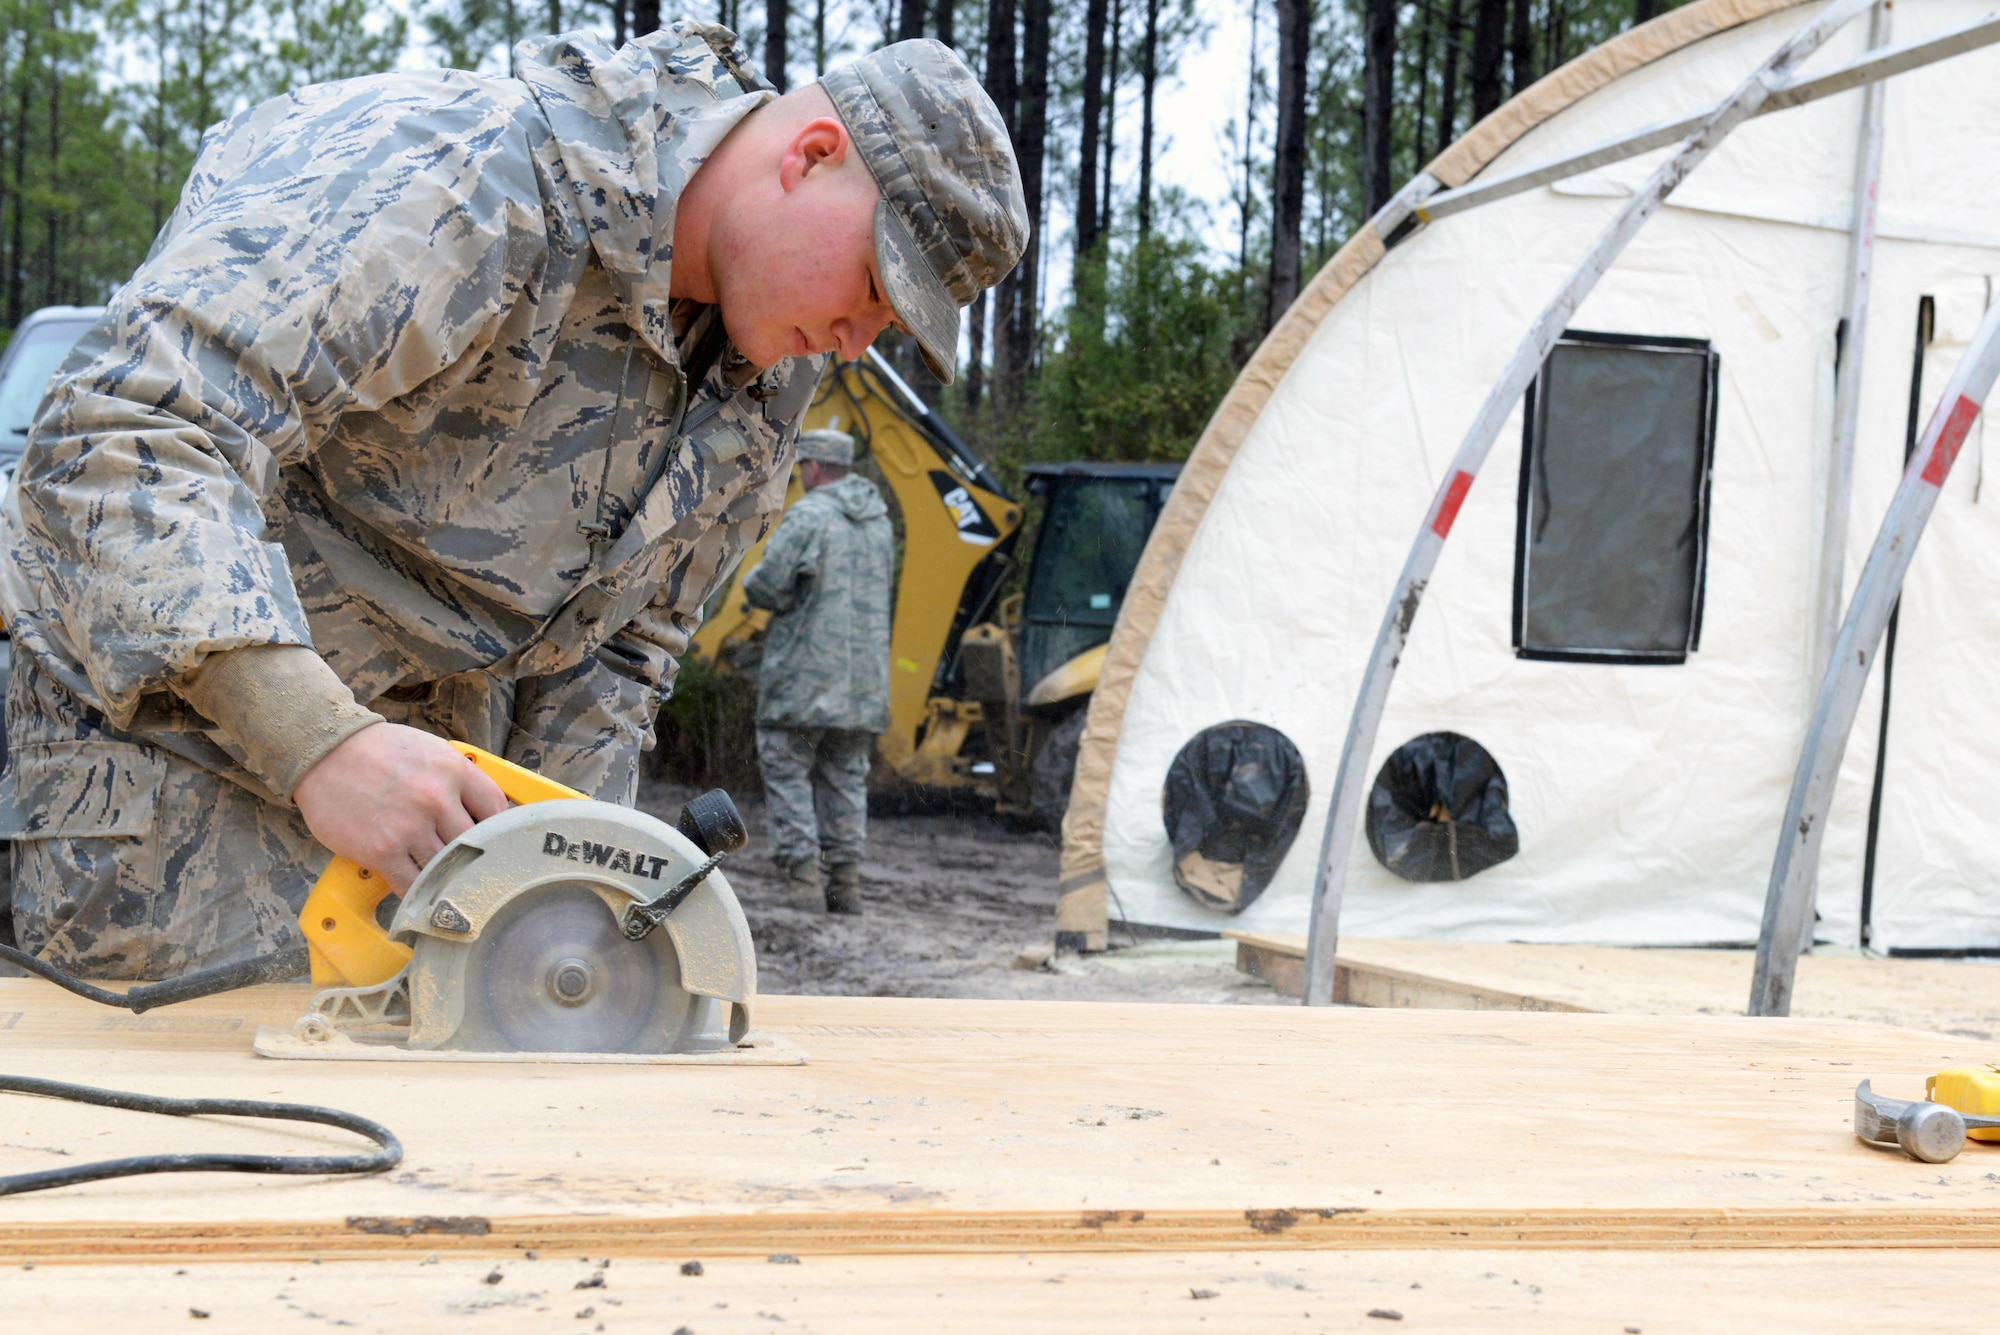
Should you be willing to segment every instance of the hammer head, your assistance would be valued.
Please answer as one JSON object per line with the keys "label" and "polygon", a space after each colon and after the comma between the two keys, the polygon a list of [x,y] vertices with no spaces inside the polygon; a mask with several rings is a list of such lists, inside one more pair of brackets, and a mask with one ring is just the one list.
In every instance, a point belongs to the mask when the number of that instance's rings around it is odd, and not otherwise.
{"label": "hammer head", "polygon": [[1965,1117],[1953,1108],[1935,1102],[1893,1100],[1873,1093],[1866,1079],[1855,1089],[1854,1124],[1857,1137],[1870,1144],[1899,1146],[1914,1159],[1928,1163],[1945,1163],[1956,1157],[1964,1145],[1967,1130]]}

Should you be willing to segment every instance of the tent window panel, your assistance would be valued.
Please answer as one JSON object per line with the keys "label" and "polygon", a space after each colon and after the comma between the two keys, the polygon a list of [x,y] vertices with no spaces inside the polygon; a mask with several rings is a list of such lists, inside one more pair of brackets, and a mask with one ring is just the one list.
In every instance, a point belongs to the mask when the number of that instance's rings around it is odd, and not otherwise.
{"label": "tent window panel", "polygon": [[1617,663],[1681,663],[1699,645],[1718,360],[1707,341],[1565,331],[1529,390],[1518,513],[1513,642],[1520,658]]}

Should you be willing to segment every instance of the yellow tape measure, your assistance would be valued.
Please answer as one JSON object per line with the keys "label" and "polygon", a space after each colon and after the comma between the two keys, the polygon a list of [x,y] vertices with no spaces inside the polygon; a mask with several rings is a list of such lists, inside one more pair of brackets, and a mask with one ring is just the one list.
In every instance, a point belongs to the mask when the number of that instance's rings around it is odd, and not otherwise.
{"label": "yellow tape measure", "polygon": [[[1946,1068],[1926,1081],[1926,1097],[1963,1113],[1984,1116],[2000,1116],[2000,1068],[1990,1064]],[[1972,1129],[1967,1132],[1968,1138],[1984,1141],[2000,1141],[2000,1129]]]}

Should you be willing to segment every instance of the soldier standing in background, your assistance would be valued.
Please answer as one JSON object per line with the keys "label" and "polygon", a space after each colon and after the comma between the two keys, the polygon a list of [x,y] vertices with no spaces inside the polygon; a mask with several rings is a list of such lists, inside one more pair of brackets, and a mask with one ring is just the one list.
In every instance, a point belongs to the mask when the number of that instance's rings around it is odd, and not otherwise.
{"label": "soldier standing in background", "polygon": [[804,432],[798,446],[800,476],[807,493],[784,517],[770,538],[763,561],[743,581],[749,603],[774,612],[759,669],[757,749],[765,786],[774,858],[787,873],[792,900],[798,907],[817,908],[823,893],[828,912],[859,914],[860,864],[865,850],[868,772],[875,738],[888,727],[894,540],[886,504],[870,480],[852,471],[856,442],[843,431]]}

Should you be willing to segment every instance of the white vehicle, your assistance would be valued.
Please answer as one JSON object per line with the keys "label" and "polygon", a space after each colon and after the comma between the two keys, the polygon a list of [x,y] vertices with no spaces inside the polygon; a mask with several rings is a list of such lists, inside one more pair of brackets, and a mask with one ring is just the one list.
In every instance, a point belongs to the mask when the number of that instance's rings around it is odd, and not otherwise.
{"label": "white vehicle", "polygon": [[45,394],[50,379],[73,346],[101,315],[103,307],[53,306],[35,311],[21,323],[0,359],[0,480],[0,497],[4,496],[24,447],[30,426]]}

